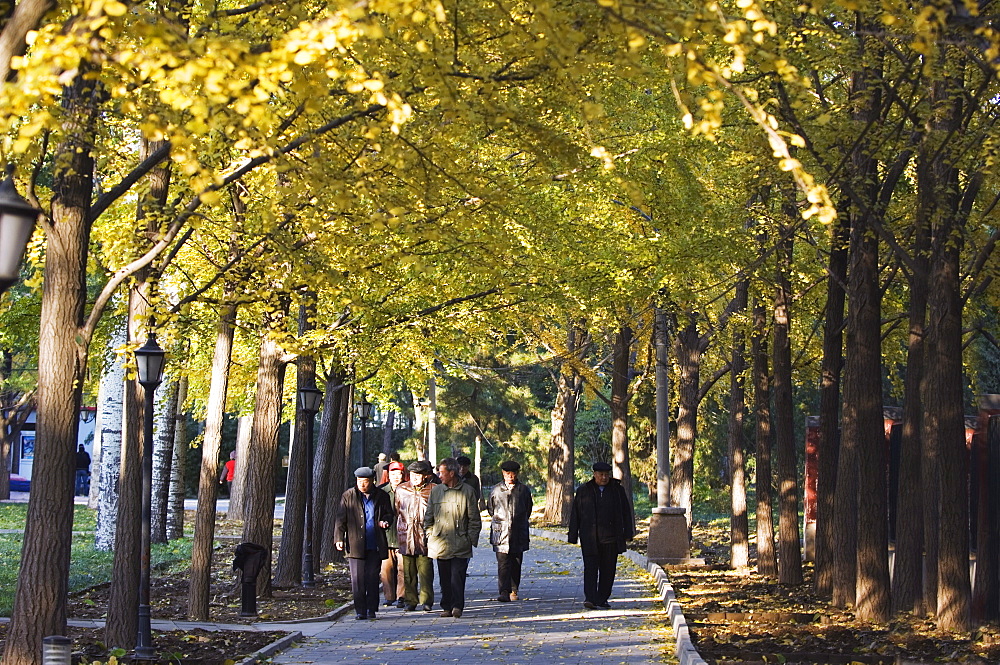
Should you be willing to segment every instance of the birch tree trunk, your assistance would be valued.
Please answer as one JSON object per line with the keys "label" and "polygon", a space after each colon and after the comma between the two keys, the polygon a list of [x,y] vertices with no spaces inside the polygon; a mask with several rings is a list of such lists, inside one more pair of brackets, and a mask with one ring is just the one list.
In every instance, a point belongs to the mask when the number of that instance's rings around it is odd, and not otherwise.
{"label": "birch tree trunk", "polygon": [[245,465],[240,464],[239,460],[248,458],[253,428],[253,413],[239,416],[237,425],[236,458],[237,462],[235,466],[234,479],[230,488],[229,508],[225,517],[230,520],[243,520],[245,516],[245,493],[242,489],[245,485],[246,471]]}
{"label": "birch tree trunk", "polygon": [[187,375],[182,374],[178,382],[177,401],[177,408],[174,414],[175,423],[174,428],[173,455],[170,478],[169,491],[169,509],[167,515],[166,530],[168,539],[177,539],[183,537],[184,515],[184,504],[186,492],[186,484],[185,469],[187,461],[188,443],[185,404],[187,398],[188,384],[188,379]]}
{"label": "birch tree trunk", "polygon": [[628,441],[628,431],[629,377],[632,330],[626,325],[622,325],[615,339],[611,385],[612,450],[613,460],[613,475],[621,481],[630,502],[633,500]]}
{"label": "birch tree trunk", "polygon": [[[121,470],[122,429],[124,417],[125,368],[123,358],[117,356],[109,359],[106,371],[101,380],[96,424],[95,439],[100,439],[100,454],[98,482],[91,485],[91,500],[97,499],[97,523],[95,537],[95,548],[102,551],[114,550],[115,538],[115,526],[117,521],[119,490],[118,480]],[[122,326],[115,331],[109,352],[124,345],[127,339],[127,326]]]}
{"label": "birch tree trunk", "polygon": [[171,380],[161,385],[157,392],[156,436],[153,454],[152,492],[151,501],[151,543],[167,543],[167,520],[171,470],[174,454],[174,442],[178,394],[178,380]]}

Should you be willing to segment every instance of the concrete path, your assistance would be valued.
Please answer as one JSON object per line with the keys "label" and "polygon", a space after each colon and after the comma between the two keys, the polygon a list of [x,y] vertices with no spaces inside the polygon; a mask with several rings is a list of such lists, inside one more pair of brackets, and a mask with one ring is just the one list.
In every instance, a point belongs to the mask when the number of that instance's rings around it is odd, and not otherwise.
{"label": "concrete path", "polygon": [[[582,607],[582,561],[578,547],[533,536],[531,550],[526,553],[519,601],[507,603],[496,602],[496,560],[489,546],[477,548],[470,567],[464,615],[458,619],[441,617],[438,604],[432,613],[382,608],[376,621],[356,620],[352,610],[331,623],[294,626],[306,635],[303,642],[272,657],[275,665],[325,665],[371,663],[398,665],[423,665],[438,662],[509,665],[549,665],[555,663],[590,665],[644,665],[663,662],[663,656],[672,652],[674,643],[661,630],[648,628],[654,618],[662,620],[666,615],[648,574],[624,558],[619,558],[619,569],[609,610],[587,610]],[[435,601],[440,600],[436,583]]]}

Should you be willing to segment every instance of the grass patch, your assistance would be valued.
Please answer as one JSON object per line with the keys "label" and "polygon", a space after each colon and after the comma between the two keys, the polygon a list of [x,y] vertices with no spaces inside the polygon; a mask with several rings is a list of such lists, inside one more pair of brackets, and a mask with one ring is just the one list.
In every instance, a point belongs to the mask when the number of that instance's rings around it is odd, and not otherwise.
{"label": "grass patch", "polygon": [[[0,529],[23,529],[27,520],[28,503],[0,503]],[[74,505],[73,531],[94,531],[96,527],[96,511],[88,508],[84,505]]]}
{"label": "grass patch", "polygon": [[[75,535],[72,542],[69,586],[70,592],[110,581],[114,553],[94,550],[93,537],[89,535]],[[23,539],[22,534],[0,534],[0,615],[8,618],[11,614]],[[163,544],[154,544],[151,549],[151,563],[155,570],[169,570],[184,569],[189,565],[191,553],[191,540],[186,538]]]}

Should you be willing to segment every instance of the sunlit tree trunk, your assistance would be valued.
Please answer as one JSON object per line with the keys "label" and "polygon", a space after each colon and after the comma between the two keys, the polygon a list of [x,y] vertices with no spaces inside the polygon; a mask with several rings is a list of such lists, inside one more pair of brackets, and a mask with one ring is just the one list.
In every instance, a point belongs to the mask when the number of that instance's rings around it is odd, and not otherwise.
{"label": "sunlit tree trunk", "polygon": [[756,460],[755,479],[756,500],[757,570],[759,574],[769,577],[778,577],[777,558],[774,544],[772,474],[772,453],[773,439],[771,422],[769,357],[767,339],[767,314],[764,304],[757,302],[753,310],[754,330],[751,339],[751,352],[753,360]]}
{"label": "sunlit tree trunk", "polygon": [[678,411],[677,416],[676,439],[673,453],[671,483],[671,505],[685,508],[689,527],[692,519],[691,511],[694,470],[694,448],[697,435],[697,410],[699,402],[700,364],[703,351],[703,342],[698,332],[695,317],[689,314],[687,324],[679,332],[675,341],[675,355],[679,370],[677,385]]}
{"label": "sunlit tree trunk", "polygon": [[171,380],[160,385],[161,389],[157,391],[157,423],[153,462],[151,516],[151,543],[167,543],[167,522],[171,469],[173,460],[178,390],[179,380]]}
{"label": "sunlit tree trunk", "polygon": [[[354,390],[353,385],[347,385],[340,391],[339,410],[334,424],[335,429],[333,443],[332,463],[328,480],[329,487],[324,518],[324,534],[333,534],[337,510],[341,496],[345,489],[345,470],[348,450],[347,443],[353,428],[353,410]],[[330,562],[340,560],[341,555],[335,550],[333,538],[324,537],[320,544],[320,555],[323,562]]]}
{"label": "sunlit tree trunk", "polygon": [[117,522],[119,493],[118,481],[121,470],[122,431],[124,416],[125,367],[123,358],[115,356],[111,351],[127,343],[127,326],[117,327],[111,339],[106,368],[100,384],[100,397],[96,422],[95,440],[99,438],[101,452],[98,461],[92,460],[92,468],[98,468],[98,481],[91,486],[91,498],[96,498],[97,520],[95,539],[95,548],[102,551],[114,550],[115,526]]}
{"label": "sunlit tree trunk", "polygon": [[[730,564],[733,568],[746,568],[749,564],[749,544],[744,433],[745,399],[744,378],[746,350],[743,331],[739,330],[734,333],[731,357],[730,380],[730,400],[728,430],[728,448],[730,464],[731,511],[730,520],[731,549]],[[748,296],[748,282],[744,280],[737,285],[737,310],[742,310],[746,308]]]}
{"label": "sunlit tree trunk", "polygon": [[185,409],[188,387],[188,376],[182,374],[178,382],[178,389],[177,406],[174,416],[175,422],[174,426],[173,459],[171,467],[169,494],[169,507],[167,517],[167,537],[172,540],[183,537],[184,515],[184,503],[186,492],[186,478],[185,471],[188,449],[187,424],[187,415]]}
{"label": "sunlit tree trunk", "polygon": [[235,468],[234,479],[230,488],[229,503],[226,518],[230,520],[243,520],[245,516],[245,494],[243,490],[246,480],[246,466],[239,463],[239,459],[246,459],[249,454],[249,450],[253,428],[253,413],[239,416],[237,422],[236,444],[237,462]]}
{"label": "sunlit tree trunk", "polygon": [[629,378],[631,343],[633,334],[631,328],[626,325],[622,325],[615,339],[612,367],[611,388],[611,402],[613,475],[621,481],[627,495],[632,501],[632,481],[629,456],[628,431]]}
{"label": "sunlit tree trunk", "polygon": [[339,372],[331,371],[325,379],[324,394],[320,425],[316,437],[315,464],[313,480],[313,503],[314,513],[313,522],[314,526],[313,543],[315,550],[314,562],[316,566],[314,572],[318,572],[322,556],[322,544],[328,538],[332,540],[332,533],[326,530],[327,511],[335,511],[335,507],[331,505],[331,477],[337,425],[340,421],[340,404],[343,394],[347,391],[343,388],[344,378]]}

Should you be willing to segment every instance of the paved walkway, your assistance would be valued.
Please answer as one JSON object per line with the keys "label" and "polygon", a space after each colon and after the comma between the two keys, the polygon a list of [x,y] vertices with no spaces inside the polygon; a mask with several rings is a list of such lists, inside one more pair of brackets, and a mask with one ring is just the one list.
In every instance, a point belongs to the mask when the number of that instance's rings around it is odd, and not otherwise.
{"label": "paved walkway", "polygon": [[271,660],[276,665],[325,665],[371,663],[398,665],[425,665],[436,662],[463,664],[546,665],[557,663],[588,665],[646,665],[659,662],[674,649],[661,630],[646,630],[652,619],[664,619],[664,608],[652,585],[649,575],[624,558],[619,558],[619,570],[609,610],[585,610],[582,606],[582,561],[578,547],[533,536],[531,550],[525,554],[520,601],[509,603],[496,602],[496,560],[490,547],[478,548],[470,566],[464,614],[458,619],[441,617],[438,604],[432,613],[381,608],[377,621],[357,621],[352,610],[331,623],[294,626],[308,636],[299,644],[283,651]]}

